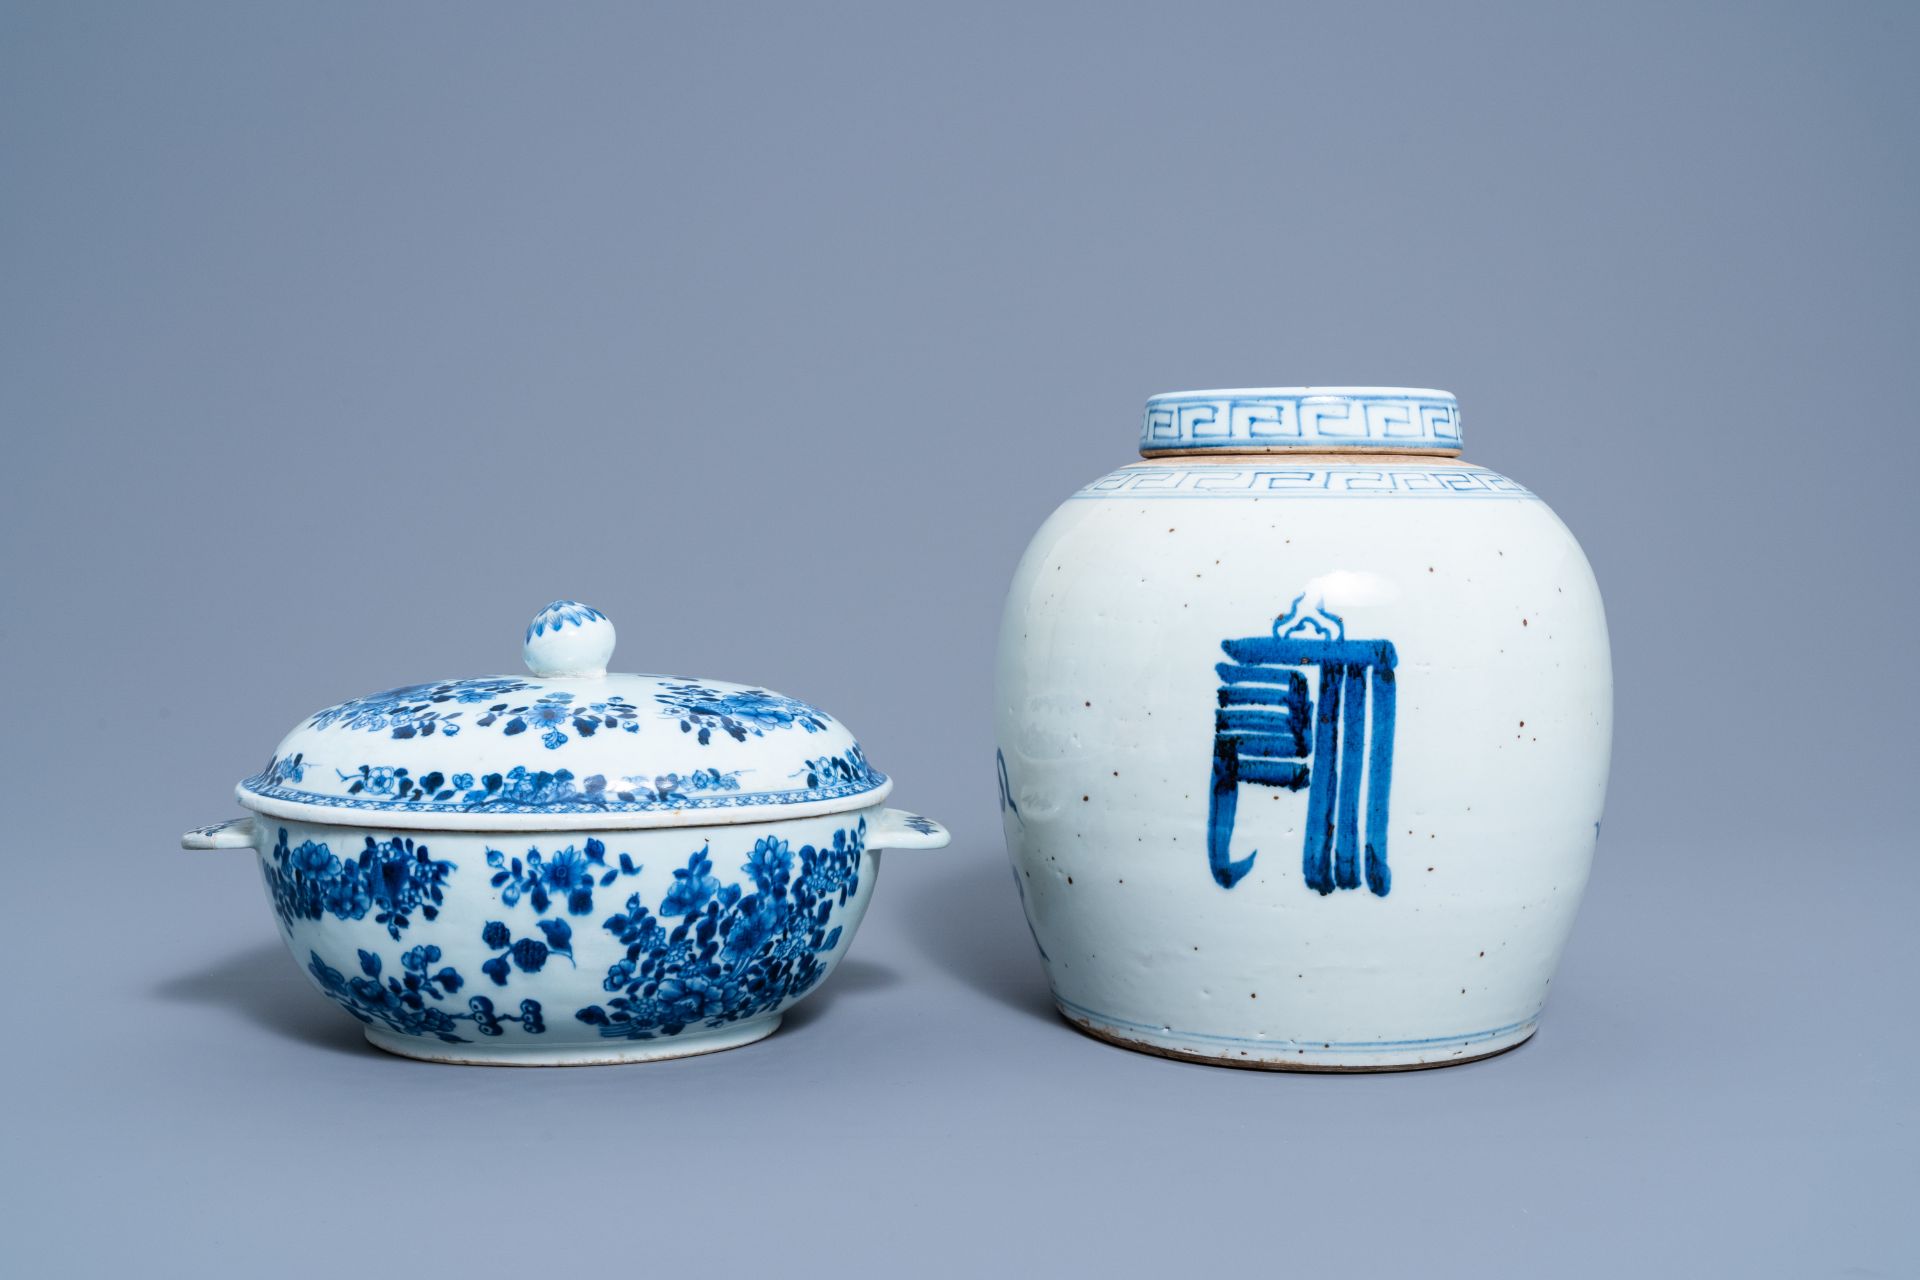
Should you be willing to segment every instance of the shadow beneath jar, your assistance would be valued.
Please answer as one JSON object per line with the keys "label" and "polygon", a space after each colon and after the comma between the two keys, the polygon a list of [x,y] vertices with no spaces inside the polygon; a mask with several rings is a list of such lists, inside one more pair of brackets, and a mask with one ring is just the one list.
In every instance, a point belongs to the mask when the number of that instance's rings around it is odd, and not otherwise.
{"label": "shadow beneath jar", "polygon": [[1052,1023],[1061,1022],[1004,851],[996,846],[952,849],[912,878],[898,877],[888,886],[906,900],[889,908],[900,909],[921,952],[976,991],[1008,1007]]}
{"label": "shadow beneath jar", "polygon": [[783,1014],[783,1034],[805,1027],[827,1012],[834,1003],[842,998],[894,986],[901,980],[895,971],[883,965],[854,956],[849,956],[841,961],[824,983]]}
{"label": "shadow beneath jar", "polygon": [[318,993],[296,970],[284,945],[273,943],[254,946],[196,970],[174,976],[155,986],[150,993],[157,999],[179,1003],[215,1006],[233,1011],[246,1020],[273,1033],[321,1049],[364,1056],[376,1052],[363,1037],[360,1024]]}

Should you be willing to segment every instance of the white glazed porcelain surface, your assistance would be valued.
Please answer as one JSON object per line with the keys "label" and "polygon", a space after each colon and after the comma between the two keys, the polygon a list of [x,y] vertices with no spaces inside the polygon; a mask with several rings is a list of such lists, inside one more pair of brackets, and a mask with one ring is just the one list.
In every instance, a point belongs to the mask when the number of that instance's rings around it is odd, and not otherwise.
{"label": "white glazed porcelain surface", "polygon": [[[1580,547],[1548,507],[1512,481],[1472,464],[1414,456],[1174,457],[1120,468],[1067,501],[1034,537],[1012,584],[999,644],[997,713],[1005,832],[1027,914],[1062,1013],[1092,1032],[1151,1051],[1249,1065],[1324,1069],[1422,1066],[1487,1055],[1531,1035],[1580,900],[1601,819],[1611,731],[1611,667],[1600,595]],[[1343,686],[1366,717],[1320,726],[1323,674],[1305,665],[1302,702],[1278,712],[1277,677],[1235,663],[1224,642],[1256,654],[1332,638],[1381,661]],[[1243,710],[1264,723],[1306,710],[1300,746],[1222,751]],[[1331,761],[1362,784],[1350,814],[1314,811],[1313,777]],[[1331,884],[1326,853],[1348,828],[1357,848]],[[1309,830],[1319,823],[1324,842],[1317,872]]]}
{"label": "white glazed porcelain surface", "polygon": [[604,613],[576,602],[556,601],[532,619],[524,639],[528,674],[457,679],[402,687],[349,700],[310,715],[285,736],[261,772],[238,786],[243,805],[276,816],[311,821],[380,822],[394,827],[497,830],[693,825],[838,811],[883,800],[892,787],[843,724],[810,704],[756,687],[685,677],[606,673],[615,633]]}

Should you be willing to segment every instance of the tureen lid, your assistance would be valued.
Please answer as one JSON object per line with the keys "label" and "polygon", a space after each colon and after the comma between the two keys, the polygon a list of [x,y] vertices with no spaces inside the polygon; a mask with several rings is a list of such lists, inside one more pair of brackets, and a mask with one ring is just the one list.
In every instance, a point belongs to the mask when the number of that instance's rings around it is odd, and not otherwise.
{"label": "tureen lid", "polygon": [[868,765],[858,741],[840,722],[810,704],[759,688],[710,680],[607,672],[616,632],[603,612],[575,601],[554,601],[535,616],[525,632],[526,675],[461,679],[401,687],[341,702],[307,717],[282,740],[265,768],[236,788],[244,806],[272,816],[351,825],[468,830],[653,827],[719,824],[836,812],[878,803],[892,788],[888,778]]}

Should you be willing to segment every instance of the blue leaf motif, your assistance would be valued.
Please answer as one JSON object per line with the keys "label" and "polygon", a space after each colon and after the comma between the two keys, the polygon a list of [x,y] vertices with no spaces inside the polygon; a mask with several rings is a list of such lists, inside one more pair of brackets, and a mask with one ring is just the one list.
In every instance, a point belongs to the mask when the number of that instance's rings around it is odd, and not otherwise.
{"label": "blue leaf motif", "polygon": [[519,1016],[501,1018],[485,997],[473,997],[466,1013],[453,1013],[435,1003],[464,985],[461,975],[450,966],[431,974],[408,963],[410,959],[430,964],[426,954],[438,948],[415,948],[402,959],[402,968],[408,970],[405,982],[390,978],[383,984],[378,978],[382,965],[379,955],[363,950],[357,954],[366,976],[349,979],[320,958],[317,952],[309,952],[309,972],[323,991],[362,1023],[380,1026],[397,1033],[435,1038],[448,1043],[464,1043],[464,1037],[456,1033],[465,1022],[480,1034],[490,1036],[503,1034],[502,1023],[517,1023],[528,1035],[545,1033],[544,1016],[537,1001],[522,1001]]}

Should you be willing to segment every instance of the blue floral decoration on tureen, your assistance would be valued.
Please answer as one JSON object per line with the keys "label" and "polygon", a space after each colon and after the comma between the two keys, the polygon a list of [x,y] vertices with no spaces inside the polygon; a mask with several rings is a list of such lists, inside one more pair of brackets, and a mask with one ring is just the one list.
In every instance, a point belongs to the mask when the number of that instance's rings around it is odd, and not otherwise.
{"label": "blue floral decoration on tureen", "polygon": [[[520,854],[488,849],[485,870],[502,911],[479,928],[484,987],[519,991],[554,964],[577,967],[581,939],[594,938],[603,965],[610,941],[619,948],[597,983],[607,997],[600,1003],[569,1002],[574,1020],[606,1039],[645,1040],[675,1036],[692,1027],[716,1028],[766,1014],[817,986],[846,931],[842,911],[858,892],[868,829],[860,818],[817,845],[761,835],[744,854],[745,881],[730,882],[715,874],[714,849],[705,841],[672,869],[658,896],[632,893],[585,936],[568,919],[595,915],[594,891],[642,872],[629,853],[611,854],[601,839]],[[490,995],[477,994],[436,942],[407,946],[393,970],[377,951],[357,947],[358,974],[350,976],[310,948],[309,971],[322,990],[359,1020],[396,1032],[461,1044],[471,1035],[546,1034],[548,1012],[536,998],[519,999],[517,1014],[500,1011]],[[455,866],[411,841],[374,841],[357,857],[337,857],[324,843],[308,839],[294,845],[283,827],[264,866],[270,893],[290,938],[326,945],[328,935],[310,933],[307,921],[358,921],[375,909],[418,909],[428,920]],[[408,921],[388,922],[389,937],[400,939]]]}
{"label": "blue floral decoration on tureen", "polygon": [[308,806],[394,812],[538,814],[753,808],[835,801],[887,786],[843,727],[811,704],[763,688],[673,677],[606,674],[615,638],[612,622],[597,608],[564,599],[544,607],[527,626],[523,647],[529,673],[408,685],[356,698],[314,714],[285,739],[264,770],[241,785],[251,797]]}

